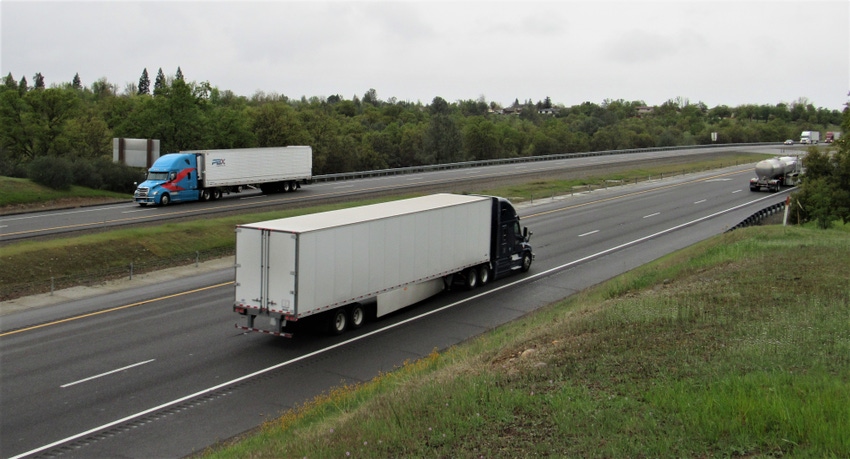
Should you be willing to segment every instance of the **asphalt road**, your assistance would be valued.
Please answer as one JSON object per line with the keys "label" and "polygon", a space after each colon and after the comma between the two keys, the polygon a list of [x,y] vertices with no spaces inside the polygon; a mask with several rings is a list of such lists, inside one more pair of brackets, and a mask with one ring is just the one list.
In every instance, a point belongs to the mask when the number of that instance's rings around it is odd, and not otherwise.
{"label": "asphalt road", "polygon": [[[68,209],[0,216],[0,244],[34,238],[42,238],[84,231],[98,231],[123,226],[129,226],[208,217],[212,215],[253,212],[337,201],[349,201],[355,198],[408,191],[413,192],[461,192],[525,182],[534,179],[603,176],[614,171],[654,164],[670,164],[683,163],[695,157],[709,157],[730,152],[754,151],[754,147],[725,147],[713,149],[687,149],[565,159],[446,170],[404,175],[390,175],[371,178],[317,183],[306,185],[296,192],[270,195],[264,195],[255,190],[229,195],[218,201],[175,204],[164,207],[141,207],[129,201],[121,204]],[[760,147],[763,151],[779,154],[780,148]]]}
{"label": "asphalt road", "polygon": [[[750,193],[747,182],[753,171],[746,167],[614,188],[557,200],[547,200],[519,208],[524,224],[532,230],[536,259],[529,273],[499,280],[473,292],[451,291],[339,337],[305,334],[291,340],[240,332],[231,325],[238,320],[232,310],[232,269],[221,269],[191,277],[50,305],[28,308],[2,316],[0,328],[0,456],[127,457],[181,457],[251,429],[274,416],[336,386],[365,381],[404,363],[463,341],[663,255],[725,231],[759,209],[783,200],[786,194]],[[49,323],[50,316],[64,320]]]}

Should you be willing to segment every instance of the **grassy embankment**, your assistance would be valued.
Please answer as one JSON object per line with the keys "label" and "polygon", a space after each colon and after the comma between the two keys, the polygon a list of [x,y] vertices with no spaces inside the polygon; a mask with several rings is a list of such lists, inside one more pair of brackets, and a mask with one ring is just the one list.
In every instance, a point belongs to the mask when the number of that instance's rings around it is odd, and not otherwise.
{"label": "grassy embankment", "polygon": [[27,179],[0,176],[0,209],[7,210],[12,210],[18,207],[22,209],[38,209],[41,205],[52,204],[60,204],[65,201],[70,205],[87,200],[123,200],[132,201],[132,195],[118,193],[75,186],[65,191],[55,190],[45,186],[39,185]]}
{"label": "grassy embankment", "polygon": [[239,441],[213,448],[202,456],[211,458],[344,457],[647,457],[670,458],[693,457],[850,457],[850,225],[827,231],[796,227],[764,226],[727,233],[668,256],[467,342],[414,362],[358,386],[341,387],[277,418]]}
{"label": "grassy embankment", "polygon": [[[232,253],[235,245],[234,226],[238,224],[370,203],[375,201],[357,201],[343,204],[207,219],[142,228],[123,229],[44,241],[28,241],[4,245],[0,258],[0,300],[23,295],[49,291],[52,284],[58,288],[127,276],[131,262],[136,273],[168,266],[193,263],[199,253],[201,260]],[[590,185],[600,186],[604,183],[631,183],[653,177],[670,176],[688,172],[709,170],[734,164],[754,163],[770,155],[739,153],[728,155],[689,163],[612,173],[603,177],[584,177],[572,180],[545,180],[497,190],[467,190],[471,193],[485,193],[509,197],[516,202],[571,193]],[[63,194],[34,184],[27,180],[0,177],[0,206],[72,202],[76,199],[130,197],[76,188]]]}

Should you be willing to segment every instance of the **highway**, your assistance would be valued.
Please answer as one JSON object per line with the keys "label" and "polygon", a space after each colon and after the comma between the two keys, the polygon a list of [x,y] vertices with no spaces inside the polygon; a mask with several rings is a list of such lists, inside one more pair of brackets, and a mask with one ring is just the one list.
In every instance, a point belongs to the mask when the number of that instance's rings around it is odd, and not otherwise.
{"label": "highway", "polygon": [[119,227],[212,216],[217,214],[255,212],[365,197],[405,191],[416,192],[462,192],[474,189],[488,188],[506,183],[519,183],[533,179],[560,178],[574,174],[601,176],[619,167],[637,167],[660,161],[670,163],[690,157],[715,154],[726,152],[759,151],[779,154],[779,147],[755,147],[733,146],[713,149],[689,149],[645,152],[618,155],[582,157],[544,161],[514,163],[494,166],[462,168],[403,175],[390,175],[360,179],[319,182],[307,185],[293,193],[264,195],[255,190],[229,195],[218,201],[175,204],[164,207],[141,207],[129,201],[119,204],[0,216],[0,244],[38,237],[53,237],[83,231],[95,231]]}
{"label": "highway", "polygon": [[363,382],[438,349],[447,348],[654,259],[725,231],[760,209],[785,199],[788,191],[773,194],[748,191],[752,165],[721,170],[614,188],[555,200],[542,200],[518,209],[532,236],[536,257],[530,272],[496,281],[479,290],[448,292],[338,337],[303,334],[292,340],[239,332],[232,326],[237,319],[231,309],[233,289],[231,269],[123,293],[108,299],[97,298],[4,316],[0,330],[0,457],[181,457],[253,428],[337,385]]}

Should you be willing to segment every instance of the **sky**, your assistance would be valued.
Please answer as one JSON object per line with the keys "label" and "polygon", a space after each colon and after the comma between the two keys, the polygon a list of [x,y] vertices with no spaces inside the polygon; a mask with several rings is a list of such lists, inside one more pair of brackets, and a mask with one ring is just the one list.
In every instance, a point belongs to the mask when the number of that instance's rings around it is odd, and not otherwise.
{"label": "sky", "polygon": [[103,78],[123,92],[129,84],[137,84],[145,68],[152,84],[159,69],[172,77],[180,67],[186,81],[203,82],[248,98],[258,93],[284,95],[292,99],[339,96],[350,100],[374,89],[379,99],[429,103],[437,96],[450,102],[481,99],[508,107],[516,100],[537,102],[549,97],[553,104],[566,106],[615,100],[660,105],[671,99],[715,107],[806,102],[820,108],[843,110],[850,91],[850,3],[846,0],[713,0],[479,1],[324,1],[209,1],[76,1],[0,0],[0,74],[32,82],[39,71],[49,86],[70,82],[77,73],[86,87]]}

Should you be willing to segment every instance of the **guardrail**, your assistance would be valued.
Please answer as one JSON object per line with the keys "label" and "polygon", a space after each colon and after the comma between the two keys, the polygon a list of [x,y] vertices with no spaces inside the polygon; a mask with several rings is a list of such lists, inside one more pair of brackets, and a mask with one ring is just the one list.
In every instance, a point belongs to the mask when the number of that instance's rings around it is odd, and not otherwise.
{"label": "guardrail", "polygon": [[394,175],[401,175],[443,170],[490,166],[528,162],[549,161],[587,157],[643,153],[657,151],[662,151],[696,149],[712,149],[747,146],[769,146],[784,145],[780,142],[765,142],[763,143],[743,143],[733,144],[660,147],[592,152],[569,153],[546,155],[497,159],[459,162],[434,165],[413,166],[398,168],[367,171],[327,174],[312,177],[312,182],[325,182],[376,177]]}
{"label": "guardrail", "polygon": [[767,218],[777,213],[785,211],[786,202],[782,202],[767,207],[755,213],[740,223],[728,229],[726,232],[730,232],[736,229],[759,225]]}

